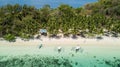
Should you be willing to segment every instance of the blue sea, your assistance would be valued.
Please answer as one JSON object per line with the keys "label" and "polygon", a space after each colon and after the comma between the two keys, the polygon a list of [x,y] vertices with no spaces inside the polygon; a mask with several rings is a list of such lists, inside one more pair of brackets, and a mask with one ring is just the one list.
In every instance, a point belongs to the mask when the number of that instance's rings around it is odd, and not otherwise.
{"label": "blue sea", "polygon": [[0,6],[3,6],[7,4],[18,4],[22,5],[26,4],[31,6],[35,6],[36,8],[40,8],[47,4],[51,6],[52,8],[56,8],[57,7],[61,4],[67,4],[71,6],[76,8],[79,7],[80,7],[88,3],[98,2],[96,1],[98,0],[0,0]]}

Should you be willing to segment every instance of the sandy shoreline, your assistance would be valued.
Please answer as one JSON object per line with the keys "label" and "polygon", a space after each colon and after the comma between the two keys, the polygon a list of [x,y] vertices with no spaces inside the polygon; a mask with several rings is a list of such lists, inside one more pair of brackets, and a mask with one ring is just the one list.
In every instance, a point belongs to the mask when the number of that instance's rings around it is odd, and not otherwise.
{"label": "sandy shoreline", "polygon": [[[46,37],[42,38],[42,40],[38,39],[40,40],[34,39],[35,40],[24,41],[20,39],[17,39],[16,42],[10,42],[4,41],[0,41],[0,56],[16,56],[33,55],[50,56],[59,56],[68,57],[72,55],[70,54],[74,54],[76,59],[80,58],[82,58],[78,60],[84,59],[83,60],[89,57],[89,58],[93,58],[93,56],[95,56],[103,58],[106,57],[104,58],[115,57],[120,57],[119,50],[120,52],[120,38],[114,38],[104,37],[102,40],[92,39],[79,38],[77,39],[68,38],[54,39],[44,38]],[[83,50],[82,54],[79,50],[79,53],[74,52],[76,51],[71,50],[72,48],[76,46],[76,45],[80,45],[80,46]],[[58,52],[56,47],[60,46],[63,48],[63,49],[61,53],[58,53]],[[42,44],[43,44],[43,46],[40,50],[39,48],[39,45]]]}
{"label": "sandy shoreline", "polygon": [[68,38],[61,38],[59,39],[51,38],[44,37],[40,39],[35,39],[27,41],[24,41],[18,38],[17,40],[16,38],[16,42],[10,42],[3,40],[4,41],[0,41],[0,45],[38,45],[43,44],[45,46],[59,46],[59,45],[63,46],[67,46],[80,45],[114,45],[112,46],[116,45],[114,46],[119,45],[120,45],[120,38],[106,37],[105,37],[102,39],[95,39],[81,38],[76,39]]}

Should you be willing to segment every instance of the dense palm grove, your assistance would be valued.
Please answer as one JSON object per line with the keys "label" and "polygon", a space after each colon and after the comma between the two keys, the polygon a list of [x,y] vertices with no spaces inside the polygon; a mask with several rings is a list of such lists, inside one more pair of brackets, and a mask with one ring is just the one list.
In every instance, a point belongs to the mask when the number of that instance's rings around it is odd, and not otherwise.
{"label": "dense palm grove", "polygon": [[112,33],[116,35],[120,33],[120,8],[120,0],[99,0],[98,2],[90,4],[85,5],[84,7],[76,8],[72,8],[71,6],[63,4],[61,5],[57,8],[50,8],[50,6],[48,5],[46,5],[42,8],[38,9],[32,6],[22,5],[22,6],[18,4],[12,5],[9,4],[5,6],[0,7],[0,37],[2,37],[9,40],[15,38],[15,37],[28,38],[32,37],[34,35],[39,33],[39,29],[47,29],[49,36],[55,36],[60,33],[62,33],[66,36],[68,36],[70,34],[75,35],[73,36],[79,35],[84,36],[89,35],[87,36],[103,35],[106,33],[104,32],[111,33]]}

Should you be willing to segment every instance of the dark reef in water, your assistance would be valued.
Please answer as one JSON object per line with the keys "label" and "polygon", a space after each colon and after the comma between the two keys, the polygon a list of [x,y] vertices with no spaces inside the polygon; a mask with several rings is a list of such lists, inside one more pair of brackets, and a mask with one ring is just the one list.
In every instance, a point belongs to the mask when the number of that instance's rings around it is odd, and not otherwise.
{"label": "dark reef in water", "polygon": [[[98,64],[105,64],[111,67],[120,67],[120,58],[113,57],[113,60],[103,59],[102,60],[96,59],[96,62],[98,62]],[[95,56],[94,58],[96,58]],[[96,66],[95,65],[95,67],[96,67]]]}
{"label": "dark reef in water", "polygon": [[106,64],[111,66],[114,67],[120,67],[120,59],[116,59],[113,61],[109,60],[105,60],[105,62]]}
{"label": "dark reef in water", "polygon": [[0,59],[0,67],[73,67],[71,63],[68,59],[64,58],[56,57],[48,57],[34,56],[30,56],[26,55],[28,56],[15,57],[11,57],[7,58],[6,57],[2,57],[2,59]]}
{"label": "dark reef in water", "polygon": [[[33,56],[29,55],[25,55],[23,56],[0,56],[0,67],[85,67],[83,63],[82,63],[78,61],[72,60],[71,61],[69,57],[57,56],[53,57],[55,56],[47,56],[33,55],[35,56],[31,55]],[[93,55],[94,60],[92,60],[91,65],[90,63],[91,67],[101,67],[98,65],[106,65],[110,67],[120,67],[120,58],[116,57],[113,57],[113,59],[105,59],[94,56]]]}

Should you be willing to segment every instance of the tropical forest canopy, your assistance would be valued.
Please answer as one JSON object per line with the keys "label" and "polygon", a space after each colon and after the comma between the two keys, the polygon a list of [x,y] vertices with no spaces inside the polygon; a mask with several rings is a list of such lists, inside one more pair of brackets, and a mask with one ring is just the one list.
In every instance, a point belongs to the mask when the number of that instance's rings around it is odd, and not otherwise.
{"label": "tropical forest canopy", "polygon": [[[64,4],[62,4],[58,7],[53,9],[49,5],[45,5],[45,6],[39,9],[38,9],[33,6],[24,5],[22,6],[18,4],[12,5],[9,4],[5,6],[0,7],[0,37],[2,37],[9,40],[9,39],[13,39],[14,37],[29,38],[39,33],[39,29],[46,29],[48,32],[50,37],[52,35],[58,35],[56,34],[62,33],[65,35],[74,34],[72,35],[77,35],[79,34],[83,36],[87,35],[89,36],[100,35],[104,35],[105,32],[110,32],[118,34],[120,33],[120,8],[120,0],[99,0],[98,2],[94,3],[86,4],[85,6],[77,8],[74,8],[68,5]],[[60,31],[61,29],[61,33]]]}

